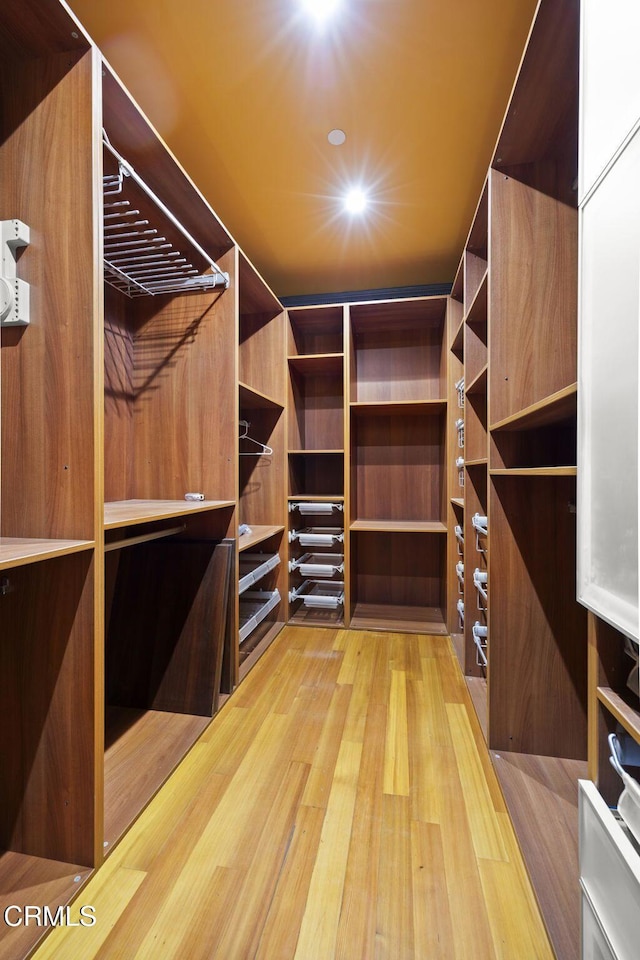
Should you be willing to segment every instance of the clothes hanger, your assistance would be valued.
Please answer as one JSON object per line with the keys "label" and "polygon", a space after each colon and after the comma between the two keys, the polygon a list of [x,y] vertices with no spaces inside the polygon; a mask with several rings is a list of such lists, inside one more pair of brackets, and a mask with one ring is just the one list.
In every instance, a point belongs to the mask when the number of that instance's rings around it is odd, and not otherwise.
{"label": "clothes hanger", "polygon": [[248,431],[251,424],[245,420],[240,420],[239,423],[244,432],[240,432],[239,439],[242,440],[246,440],[257,445],[261,450],[258,452],[239,452],[240,456],[273,456],[273,451],[271,447],[249,436]]}

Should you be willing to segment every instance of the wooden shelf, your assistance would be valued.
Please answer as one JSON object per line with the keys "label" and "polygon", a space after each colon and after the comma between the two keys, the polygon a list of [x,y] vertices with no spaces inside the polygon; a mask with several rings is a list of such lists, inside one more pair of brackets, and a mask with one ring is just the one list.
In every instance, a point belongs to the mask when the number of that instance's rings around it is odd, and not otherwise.
{"label": "wooden shelf", "polygon": [[355,414],[395,415],[427,414],[432,413],[436,414],[446,411],[448,401],[441,399],[436,400],[416,401],[401,400],[397,401],[355,401],[350,403],[350,409]]}
{"label": "wooden shelf", "polygon": [[577,404],[577,383],[573,383],[567,387],[490,426],[491,432],[523,430],[533,429],[555,423],[575,417]]}
{"label": "wooden shelf", "polygon": [[259,525],[249,524],[252,530],[251,534],[247,534],[238,538],[239,551],[241,552],[251,548],[264,541],[284,531],[284,526],[279,526]]}
{"label": "wooden shelf", "polygon": [[640,712],[637,706],[637,698],[629,691],[625,691],[623,695],[608,687],[597,687],[597,698],[633,738],[640,743]]}
{"label": "wooden shelf", "polygon": [[489,469],[490,476],[510,476],[535,477],[574,476],[577,474],[577,466],[551,466],[549,467],[511,468]]}
{"label": "wooden shelf", "polygon": [[289,623],[292,624],[313,627],[340,628],[344,628],[344,619],[341,607],[338,611],[331,610],[323,611],[316,609],[310,609],[303,606],[290,615]]}
{"label": "wooden shelf", "polygon": [[316,375],[333,374],[341,372],[343,367],[344,353],[329,353],[327,354],[318,354],[298,356],[290,356],[287,358],[290,367],[303,374],[312,374]]}
{"label": "wooden shelf", "polygon": [[0,537],[0,569],[12,568],[40,561],[83,551],[95,547],[95,541],[73,540],[56,540]]}
{"label": "wooden shelf", "polygon": [[472,327],[479,327],[486,326],[487,320],[488,273],[488,269],[485,269],[484,273],[463,322]]}
{"label": "wooden shelf", "polygon": [[295,449],[287,451],[289,455],[324,455],[328,454],[335,455],[343,455],[345,451],[342,449]]}
{"label": "wooden shelf", "polygon": [[450,501],[453,505],[457,507],[464,508],[464,499],[462,498],[451,498],[451,501]]}
{"label": "wooden shelf", "polygon": [[213,500],[197,501],[171,500],[132,500],[104,503],[104,530],[113,529],[177,517],[186,516],[214,510],[235,507],[235,501],[227,500],[221,501]]}
{"label": "wooden shelf", "polygon": [[465,467],[487,466],[489,460],[485,457],[486,458],[479,458],[472,460],[465,461]]}
{"label": "wooden shelf", "polygon": [[465,394],[468,395],[481,394],[486,392],[487,382],[487,376],[488,366],[486,363],[479,372],[469,384],[468,386],[465,386]]}
{"label": "wooden shelf", "polygon": [[[48,905],[53,915],[59,906],[65,906],[73,900],[94,872],[88,867],[35,857],[4,850],[0,855],[0,889],[2,893],[3,908],[11,904],[23,907],[30,905]],[[34,945],[46,934],[46,927],[23,924],[13,928],[5,924],[0,941],[0,960],[11,960],[30,955]]]}
{"label": "wooden shelf", "polygon": [[107,707],[105,737],[105,819],[104,836],[109,845],[105,851],[109,853],[117,841],[153,797],[210,722],[211,718],[185,714],[117,707]]}
{"label": "wooden shelf", "polygon": [[268,395],[244,383],[239,383],[239,404],[241,409],[260,409],[283,410],[283,405]]}
{"label": "wooden shelf", "polygon": [[442,612],[438,607],[408,606],[392,604],[377,604],[366,602],[357,602],[350,623],[350,629],[363,630],[420,633],[432,635],[446,635],[447,631]]}
{"label": "wooden shelf", "polygon": [[373,520],[360,519],[353,521],[350,525],[350,530],[356,532],[383,532],[443,534],[447,534],[447,529],[446,524],[436,521],[415,521]]}
{"label": "wooden shelf", "polygon": [[554,950],[558,960],[575,960],[580,951],[580,917],[578,889],[578,800],[577,779],[587,777],[587,762],[536,755],[491,751],[492,760]]}

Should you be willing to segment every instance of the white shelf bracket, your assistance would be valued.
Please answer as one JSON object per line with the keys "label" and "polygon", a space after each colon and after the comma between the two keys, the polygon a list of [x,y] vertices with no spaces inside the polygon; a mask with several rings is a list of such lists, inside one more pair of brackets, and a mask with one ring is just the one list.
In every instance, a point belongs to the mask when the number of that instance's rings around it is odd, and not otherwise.
{"label": "white shelf bracket", "polygon": [[2,261],[0,280],[0,326],[10,327],[28,325],[30,318],[30,289],[28,284],[17,277],[17,258],[19,249],[30,244],[30,229],[23,222],[17,219],[0,221],[1,235]]}

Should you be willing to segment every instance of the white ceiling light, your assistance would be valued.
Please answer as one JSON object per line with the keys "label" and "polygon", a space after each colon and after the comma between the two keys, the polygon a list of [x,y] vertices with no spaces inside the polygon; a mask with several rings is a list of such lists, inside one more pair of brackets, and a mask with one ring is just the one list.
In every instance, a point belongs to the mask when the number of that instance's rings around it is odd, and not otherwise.
{"label": "white ceiling light", "polygon": [[358,214],[363,212],[367,206],[368,200],[366,193],[360,188],[351,188],[346,195],[344,201],[344,205],[347,212],[354,214]]}
{"label": "white ceiling light", "polygon": [[338,128],[335,128],[330,131],[328,135],[328,140],[330,144],[337,146],[342,145],[346,140],[346,135],[344,131]]}
{"label": "white ceiling light", "polygon": [[302,0],[303,6],[307,11],[311,15],[319,22],[324,22],[333,14],[340,4],[340,0]]}

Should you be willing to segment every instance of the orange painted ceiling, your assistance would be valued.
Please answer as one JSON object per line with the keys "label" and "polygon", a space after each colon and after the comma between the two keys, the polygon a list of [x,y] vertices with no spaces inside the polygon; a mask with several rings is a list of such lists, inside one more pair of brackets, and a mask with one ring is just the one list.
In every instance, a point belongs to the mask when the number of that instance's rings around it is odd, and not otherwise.
{"label": "orange painted ceiling", "polygon": [[[277,294],[283,296],[444,282],[452,280],[491,156],[535,8],[535,0],[345,0],[322,30],[302,9],[301,0],[70,0],[70,6],[239,244]],[[351,184],[360,184],[371,192],[368,213],[358,217],[342,213],[341,196]],[[348,134],[345,144],[335,148],[326,140],[329,130],[338,127]]]}

